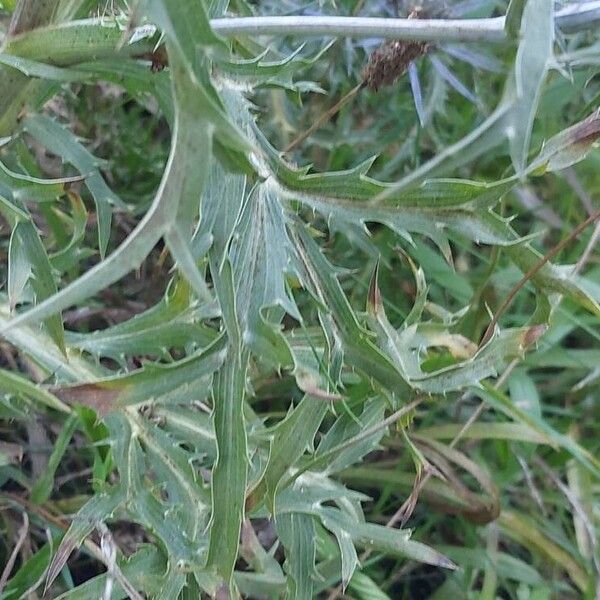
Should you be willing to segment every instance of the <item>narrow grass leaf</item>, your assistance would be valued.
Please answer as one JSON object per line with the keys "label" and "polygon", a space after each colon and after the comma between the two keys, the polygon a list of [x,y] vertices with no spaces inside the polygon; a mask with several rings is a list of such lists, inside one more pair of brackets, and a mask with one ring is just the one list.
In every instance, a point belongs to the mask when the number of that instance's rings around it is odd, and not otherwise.
{"label": "narrow grass leaf", "polygon": [[79,418],[76,414],[72,413],[67,419],[55,441],[47,465],[46,469],[42,475],[35,483],[31,491],[31,500],[36,503],[41,504],[45,502],[50,496],[53,490],[55,473],[67,449],[72,437],[79,425]]}
{"label": "narrow grass leaf", "polygon": [[[520,558],[509,554],[505,552],[498,552],[496,556],[496,564],[497,572],[499,577],[532,585],[538,585],[543,581],[543,577],[536,569]],[[466,547],[443,545],[437,545],[436,548],[441,552],[463,567],[470,566],[484,570],[491,560],[488,554],[480,549],[474,549]]]}
{"label": "narrow grass leaf", "polygon": [[[549,443],[549,439],[544,435],[527,425],[519,423],[485,422],[483,423],[474,423],[469,428],[461,437],[465,439],[479,440],[496,439],[508,440],[538,444],[545,444]],[[419,429],[418,434],[423,437],[433,439],[453,439],[463,428],[463,424],[445,424]]]}
{"label": "narrow grass leaf", "polygon": [[504,535],[513,539],[527,548],[534,553],[541,553],[553,562],[567,574],[582,592],[588,588],[588,575],[582,566],[566,551],[541,530],[533,521],[524,517],[515,511],[503,510],[499,518],[498,522]]}
{"label": "narrow grass leaf", "polygon": [[546,420],[524,411],[518,407],[504,394],[488,384],[484,384],[483,388],[476,393],[480,396],[494,408],[502,412],[511,418],[532,428],[546,438],[548,444],[565,449],[575,459],[597,476],[600,476],[600,460],[570,437],[557,431]]}
{"label": "narrow grass leaf", "polygon": [[0,53],[0,63],[13,68],[30,77],[34,77],[38,78],[64,82],[80,81],[91,75],[74,69],[71,69],[58,67],[33,60],[9,54]]}

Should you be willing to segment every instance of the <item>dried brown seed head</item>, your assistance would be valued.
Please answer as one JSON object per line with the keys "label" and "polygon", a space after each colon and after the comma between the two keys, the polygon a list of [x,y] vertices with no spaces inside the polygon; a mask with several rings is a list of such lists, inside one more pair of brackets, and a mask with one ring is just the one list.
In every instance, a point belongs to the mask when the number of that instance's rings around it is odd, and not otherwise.
{"label": "dried brown seed head", "polygon": [[[426,42],[393,40],[384,43],[372,53],[363,72],[363,82],[365,86],[374,91],[378,91],[380,87],[391,85],[406,72],[411,62],[426,54],[431,46]],[[419,6],[409,14],[408,19],[416,19],[425,17],[423,9]]]}
{"label": "dried brown seed head", "polygon": [[391,85],[406,72],[411,62],[419,58],[427,53],[429,49],[429,44],[425,42],[397,41],[386,42],[371,54],[369,61],[363,72],[363,80],[366,86],[370,89],[376,91],[381,87]]}

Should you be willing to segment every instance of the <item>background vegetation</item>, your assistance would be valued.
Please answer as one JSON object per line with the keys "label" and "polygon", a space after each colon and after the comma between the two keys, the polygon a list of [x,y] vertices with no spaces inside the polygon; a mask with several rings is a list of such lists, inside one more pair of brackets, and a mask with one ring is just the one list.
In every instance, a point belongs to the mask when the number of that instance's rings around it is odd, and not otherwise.
{"label": "background vegetation", "polygon": [[[348,0],[146,0],[140,1],[24,0],[3,3],[3,40],[0,55],[0,247],[3,283],[0,300],[0,599],[26,598],[332,598],[600,598],[599,501],[600,256],[596,248],[600,157],[593,145],[600,136],[600,7],[596,1],[492,0],[408,2]],[[315,35],[316,20],[301,32],[275,23],[268,36],[227,19],[236,16],[405,16],[425,27],[419,41],[414,34],[342,36]],[[475,42],[455,24],[440,33],[427,19],[474,18]]]}

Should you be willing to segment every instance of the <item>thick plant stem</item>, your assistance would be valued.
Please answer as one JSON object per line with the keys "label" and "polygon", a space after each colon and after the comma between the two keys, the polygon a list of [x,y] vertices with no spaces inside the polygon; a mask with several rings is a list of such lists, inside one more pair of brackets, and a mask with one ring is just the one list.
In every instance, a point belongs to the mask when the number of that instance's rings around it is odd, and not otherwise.
{"label": "thick plant stem", "polygon": [[410,19],[316,16],[287,16],[275,17],[265,16],[263,17],[225,18],[212,20],[211,25],[214,31],[222,36],[241,35],[256,36],[260,35],[281,36],[295,35],[305,37],[368,37],[422,41],[477,41],[500,42],[505,40],[503,17],[487,19],[459,20],[431,19],[416,20]]}
{"label": "thick plant stem", "polygon": [[[327,37],[369,37],[420,41],[443,42],[453,41],[502,43],[507,41],[504,17],[477,19],[406,19],[318,16],[265,16],[259,17],[223,18],[211,20],[211,26],[216,33],[225,36],[236,36],[240,35],[255,36],[261,35],[278,36]],[[555,18],[556,24],[564,31],[571,31],[594,28],[600,21],[600,1],[594,1],[557,11]]]}

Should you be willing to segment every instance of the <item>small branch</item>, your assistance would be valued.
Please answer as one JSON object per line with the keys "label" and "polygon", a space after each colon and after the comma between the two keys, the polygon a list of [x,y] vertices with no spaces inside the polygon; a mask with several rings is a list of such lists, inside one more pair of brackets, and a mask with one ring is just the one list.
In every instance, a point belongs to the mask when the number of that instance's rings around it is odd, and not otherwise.
{"label": "small branch", "polygon": [[589,225],[600,219],[600,211],[596,211],[580,224],[564,239],[543,256],[516,284],[497,310],[486,330],[482,339],[479,345],[481,347],[490,340],[498,323],[500,318],[512,302],[518,293],[526,284],[530,280],[535,277],[540,270],[573,240],[577,238]]}
{"label": "small branch", "polygon": [[365,86],[364,82],[357,85],[332,107],[326,111],[314,122],[312,126],[302,133],[286,146],[283,151],[284,153],[288,153],[295,149],[299,145],[327,122],[351,99]]}
{"label": "small branch", "polygon": [[[594,207],[592,199],[581,183],[573,167],[564,170],[564,177],[578,197],[590,216],[594,211]],[[593,233],[584,251],[578,261],[575,268],[575,273],[580,272],[588,262],[594,249],[600,238],[600,223],[597,223]]]}
{"label": "small branch", "polygon": [[[327,37],[380,38],[402,40],[448,42],[450,41],[503,43],[507,40],[504,28],[504,17],[477,19],[420,19],[376,18],[323,16],[260,16],[258,17],[237,17],[213,19],[210,24],[215,32],[225,37],[238,35],[257,36],[261,35],[278,36]],[[600,20],[600,0],[594,0],[581,5],[575,5],[556,12],[555,19],[557,25],[565,32],[595,28]]]}
{"label": "small branch", "polygon": [[588,262],[592,254],[600,239],[600,223],[596,223],[595,228],[585,249],[581,256],[577,262],[575,268],[575,273],[579,273],[584,267]]}
{"label": "small branch", "polygon": [[0,577],[0,594],[2,594],[15,563],[18,554],[26,539],[29,529],[29,519],[27,513],[23,511],[23,523],[18,531],[18,537],[8,560]]}

